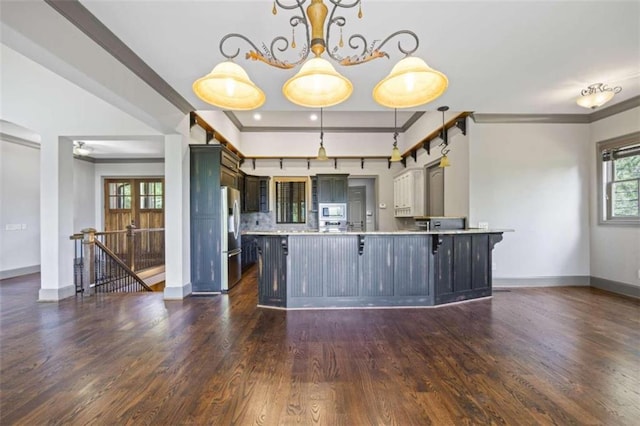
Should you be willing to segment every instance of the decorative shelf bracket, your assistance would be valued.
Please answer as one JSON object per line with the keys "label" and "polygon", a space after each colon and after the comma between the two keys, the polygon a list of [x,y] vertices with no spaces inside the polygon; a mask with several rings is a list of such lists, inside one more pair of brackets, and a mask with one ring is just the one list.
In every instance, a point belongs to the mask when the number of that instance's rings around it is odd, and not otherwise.
{"label": "decorative shelf bracket", "polygon": [[426,150],[428,155],[430,155],[430,146],[431,140],[428,140],[423,143],[423,149],[425,149]]}
{"label": "decorative shelf bracket", "polygon": [[206,145],[209,145],[211,141],[215,138],[215,132],[207,130],[206,133]]}
{"label": "decorative shelf bracket", "polygon": [[467,134],[467,123],[466,116],[458,119],[455,123],[455,127],[459,128],[462,132],[463,136]]}

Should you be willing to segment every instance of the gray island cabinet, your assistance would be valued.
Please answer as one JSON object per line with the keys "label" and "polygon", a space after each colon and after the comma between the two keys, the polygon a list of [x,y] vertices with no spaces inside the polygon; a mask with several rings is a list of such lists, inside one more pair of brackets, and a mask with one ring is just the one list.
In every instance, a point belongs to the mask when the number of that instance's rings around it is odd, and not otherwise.
{"label": "gray island cabinet", "polygon": [[419,232],[326,233],[310,232],[248,232],[257,237],[259,290],[259,306],[289,308],[377,307],[430,306],[491,296],[491,283],[492,249],[502,238],[503,230],[453,230],[449,231]]}

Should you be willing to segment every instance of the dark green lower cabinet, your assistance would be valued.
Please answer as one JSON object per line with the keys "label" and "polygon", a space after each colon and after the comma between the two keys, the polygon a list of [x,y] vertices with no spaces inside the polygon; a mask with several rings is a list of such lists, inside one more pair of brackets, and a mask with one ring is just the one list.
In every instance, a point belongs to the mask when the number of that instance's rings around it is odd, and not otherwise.
{"label": "dark green lower cabinet", "polygon": [[242,250],[241,257],[241,264],[243,272],[256,263],[258,258],[257,245],[257,237],[250,235],[242,235],[241,240],[241,246]]}
{"label": "dark green lower cabinet", "polygon": [[261,305],[292,308],[402,306],[429,306],[471,299],[491,295],[491,252],[495,244],[502,239],[501,233],[435,234],[390,234],[359,234],[325,235],[320,234],[294,235],[261,235],[257,237],[259,252],[259,300]]}
{"label": "dark green lower cabinet", "polygon": [[288,236],[263,236],[258,239],[258,258],[259,304],[264,306],[283,307],[287,307],[287,270]]}
{"label": "dark green lower cabinet", "polygon": [[491,253],[494,244],[501,240],[499,234],[465,234],[461,235],[441,235],[433,237],[441,240],[434,257],[435,269],[435,304],[448,303],[488,296],[492,295],[491,284]]}
{"label": "dark green lower cabinet", "polygon": [[376,235],[368,236],[362,236],[362,246],[360,258],[360,295],[368,297],[389,296],[393,296],[394,290],[392,283],[394,282],[394,268],[390,267],[394,256],[394,237],[386,235]]}

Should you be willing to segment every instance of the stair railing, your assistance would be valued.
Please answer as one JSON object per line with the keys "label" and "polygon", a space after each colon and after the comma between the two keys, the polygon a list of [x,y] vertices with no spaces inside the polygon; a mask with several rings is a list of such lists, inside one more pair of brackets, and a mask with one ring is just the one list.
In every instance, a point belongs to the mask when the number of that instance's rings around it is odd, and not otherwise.
{"label": "stair railing", "polygon": [[[70,238],[75,241],[74,272],[74,277],[76,292],[85,295],[103,292],[128,292],[153,291],[115,251],[108,247],[96,237],[100,236],[115,235],[121,232],[113,233],[99,233],[93,228],[82,229],[82,234],[75,234]],[[135,246],[135,239],[132,235],[131,241]],[[133,247],[128,253],[134,253]],[[132,261],[135,265],[135,256]]]}

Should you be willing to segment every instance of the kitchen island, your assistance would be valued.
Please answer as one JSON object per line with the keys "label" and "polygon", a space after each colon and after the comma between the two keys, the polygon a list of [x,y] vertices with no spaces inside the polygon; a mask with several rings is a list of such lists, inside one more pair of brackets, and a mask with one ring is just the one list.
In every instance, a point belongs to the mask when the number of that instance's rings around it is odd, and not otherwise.
{"label": "kitchen island", "polygon": [[461,230],[374,232],[321,233],[317,232],[245,232],[257,236],[259,279],[259,307],[289,308],[406,307],[430,306],[492,296],[492,251],[506,230],[466,229]]}

